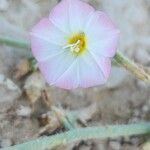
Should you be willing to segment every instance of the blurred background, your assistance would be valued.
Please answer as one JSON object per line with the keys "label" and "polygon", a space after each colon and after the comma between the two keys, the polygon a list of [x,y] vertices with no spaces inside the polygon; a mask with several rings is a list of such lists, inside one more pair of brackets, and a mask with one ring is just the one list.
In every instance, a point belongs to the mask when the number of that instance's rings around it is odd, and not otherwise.
{"label": "blurred background", "polygon": [[[77,126],[95,126],[99,125],[131,123],[146,121],[150,121],[150,85],[138,80],[132,75],[123,69],[117,67],[113,67],[111,77],[108,83],[103,86],[80,90],[68,91],[46,85],[43,78],[38,71],[32,72],[29,63],[29,58],[31,55],[31,50],[12,47],[7,46],[3,44],[4,45],[0,45],[0,147],[5,147],[31,140],[44,135],[51,135],[63,131],[63,127],[58,121],[57,116],[49,109],[54,105],[58,107],[63,111],[79,111],[80,116],[79,118],[80,122]],[[119,47],[118,49],[121,51],[134,61],[150,69],[150,0],[85,0],[97,9],[104,11],[112,18],[120,30],[121,32]],[[0,37],[9,37],[15,39],[21,39],[25,41],[29,41],[29,32],[33,26],[43,17],[48,16],[51,8],[57,4],[59,0],[0,0]],[[113,139],[81,141],[77,143],[73,143],[66,146],[61,146],[56,149],[63,150],[140,150],[150,139],[148,136],[139,136],[137,137],[133,137]]]}

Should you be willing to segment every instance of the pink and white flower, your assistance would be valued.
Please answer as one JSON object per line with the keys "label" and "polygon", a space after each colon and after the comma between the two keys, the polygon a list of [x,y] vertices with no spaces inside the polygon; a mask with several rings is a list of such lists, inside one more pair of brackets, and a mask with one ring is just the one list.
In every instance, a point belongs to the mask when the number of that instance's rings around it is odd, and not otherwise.
{"label": "pink and white flower", "polygon": [[58,5],[54,7],[49,16],[49,18],[44,18],[32,29],[31,34],[31,42],[33,55],[34,55],[38,62],[39,67],[46,80],[50,85],[54,85],[61,88],[68,89],[74,89],[79,87],[84,88],[104,84],[109,77],[111,69],[111,59],[115,54],[117,46],[119,34],[118,30],[112,22],[110,18],[104,13],[99,11],[94,10],[94,8],[88,4],[79,0],[62,0]]}

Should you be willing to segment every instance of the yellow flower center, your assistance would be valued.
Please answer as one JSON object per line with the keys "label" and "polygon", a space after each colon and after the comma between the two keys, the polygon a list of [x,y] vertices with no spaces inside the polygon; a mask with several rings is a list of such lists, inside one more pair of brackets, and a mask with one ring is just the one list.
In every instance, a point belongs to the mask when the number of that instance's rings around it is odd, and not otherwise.
{"label": "yellow flower center", "polygon": [[80,55],[84,53],[85,51],[86,53],[87,45],[87,39],[84,33],[77,33],[79,34],[75,34],[69,38],[69,39],[66,46],[63,48],[69,48],[70,51],[75,55]]}

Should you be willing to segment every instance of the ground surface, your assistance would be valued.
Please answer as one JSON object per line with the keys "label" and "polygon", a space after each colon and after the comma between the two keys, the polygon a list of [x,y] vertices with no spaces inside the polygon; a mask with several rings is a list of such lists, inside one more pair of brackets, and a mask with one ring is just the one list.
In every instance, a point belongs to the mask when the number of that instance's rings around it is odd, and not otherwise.
{"label": "ground surface", "polygon": [[[127,72],[119,68],[114,67],[112,71],[111,79],[105,86],[92,88],[83,90],[67,91],[56,88],[49,87],[44,83],[43,79],[38,72],[33,73],[29,73],[19,80],[20,70],[18,75],[16,68],[20,61],[27,58],[30,54],[30,50],[24,49],[11,48],[4,45],[0,47],[0,147],[4,147],[23,142],[36,138],[40,130],[49,123],[51,126],[43,134],[51,134],[55,132],[60,132],[61,128],[54,115],[49,108],[51,105],[55,105],[65,110],[79,110],[82,115],[81,120],[88,126],[104,124],[111,124],[139,122],[146,121],[150,121],[150,85],[143,83]],[[121,31],[121,36],[119,50],[124,52],[129,57],[138,63],[150,68],[150,4],[149,0],[123,0],[87,0],[97,9],[107,12],[116,23]],[[43,16],[47,16],[50,10],[57,2],[56,0],[0,0],[0,37],[5,35],[17,38],[28,39],[28,33],[34,24]],[[113,139],[108,139],[104,141],[96,140],[92,140],[85,142],[76,143],[65,147],[59,147],[60,150],[112,150],[139,150],[143,144],[147,142],[150,138],[141,136],[140,137],[136,137]],[[22,64],[24,68],[28,68],[26,60]]]}

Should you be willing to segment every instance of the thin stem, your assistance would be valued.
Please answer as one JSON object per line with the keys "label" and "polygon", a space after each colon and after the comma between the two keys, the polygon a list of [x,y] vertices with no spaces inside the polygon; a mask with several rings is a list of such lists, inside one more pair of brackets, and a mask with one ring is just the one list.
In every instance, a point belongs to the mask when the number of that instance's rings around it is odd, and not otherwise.
{"label": "thin stem", "polygon": [[0,44],[2,44],[15,47],[22,48],[30,48],[30,44],[29,43],[22,40],[14,39],[7,37],[0,37]]}
{"label": "thin stem", "polygon": [[127,70],[131,72],[133,74],[138,78],[146,82],[150,82],[150,74],[144,70],[145,69],[141,66],[139,66],[132,61],[130,60],[126,57],[120,52],[117,52],[114,58],[114,59],[118,64],[119,66],[123,67]]}
{"label": "thin stem", "polygon": [[95,138],[99,138],[103,139],[108,138],[114,138],[122,136],[128,136],[135,135],[146,134],[150,133],[150,123],[143,123],[139,124],[121,125],[103,126],[99,127],[95,127],[79,128],[71,130],[70,131],[59,134],[52,136],[41,138],[18,145],[13,146],[8,148],[4,148],[0,150],[40,150],[51,149],[60,145],[63,144],[63,145],[68,143],[77,141],[82,140],[92,139]]}
{"label": "thin stem", "polygon": [[[150,82],[150,74],[147,72],[146,71],[142,66],[139,66],[132,61],[130,60],[126,57],[120,52],[117,52],[113,59],[113,63],[117,64],[124,68],[133,74],[138,78],[146,82]],[[19,40],[6,37],[0,37],[0,44],[4,44],[10,46],[22,48],[30,48],[30,43],[26,42],[22,40]]]}

